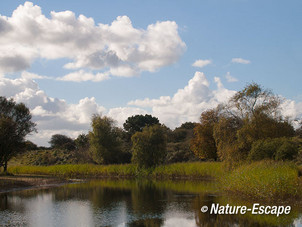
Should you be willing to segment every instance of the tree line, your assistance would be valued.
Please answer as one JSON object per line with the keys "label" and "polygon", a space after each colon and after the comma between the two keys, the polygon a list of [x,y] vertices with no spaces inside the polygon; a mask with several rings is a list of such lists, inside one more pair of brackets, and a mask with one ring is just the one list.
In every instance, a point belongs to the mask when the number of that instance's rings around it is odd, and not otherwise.
{"label": "tree line", "polygon": [[[286,160],[298,159],[302,127],[295,130],[291,122],[281,114],[281,107],[282,99],[268,90],[255,83],[250,83],[242,90],[238,92],[225,103],[201,113],[200,122],[196,123],[188,122],[173,130],[160,123],[158,118],[147,114],[131,116],[125,122],[122,128],[117,127],[115,121],[111,118],[97,114],[92,116],[91,129],[88,134],[81,134],[75,139],[59,134],[53,135],[49,142],[52,149],[66,150],[72,152],[83,162],[89,162],[97,164],[135,163],[142,168],[149,168],[164,163],[203,160],[224,161],[232,167],[243,161],[254,161],[263,159]],[[34,122],[32,122],[29,110],[23,103],[16,103],[11,99],[0,97],[0,165],[7,171],[7,163],[11,157],[27,149],[37,149],[37,145],[25,140],[27,134],[36,131]]]}

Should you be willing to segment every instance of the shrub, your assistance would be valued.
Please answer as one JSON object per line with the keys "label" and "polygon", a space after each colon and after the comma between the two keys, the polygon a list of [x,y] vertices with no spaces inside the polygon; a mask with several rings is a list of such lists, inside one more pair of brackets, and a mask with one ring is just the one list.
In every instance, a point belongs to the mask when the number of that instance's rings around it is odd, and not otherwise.
{"label": "shrub", "polygon": [[275,158],[277,160],[291,160],[295,158],[297,156],[298,152],[298,148],[295,144],[288,141],[285,141],[278,149],[276,153]]}
{"label": "shrub", "polygon": [[268,139],[255,141],[252,145],[251,151],[250,151],[248,156],[248,160],[255,161],[257,161],[265,159],[286,160],[290,160],[294,159],[298,152],[298,147],[291,139],[287,138],[276,138],[272,139]]}

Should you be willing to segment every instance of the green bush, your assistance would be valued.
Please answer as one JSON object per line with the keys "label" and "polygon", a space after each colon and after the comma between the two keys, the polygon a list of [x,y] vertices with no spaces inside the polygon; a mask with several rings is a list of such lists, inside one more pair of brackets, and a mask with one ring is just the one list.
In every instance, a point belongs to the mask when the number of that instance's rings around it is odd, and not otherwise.
{"label": "green bush", "polygon": [[268,139],[255,141],[252,145],[251,151],[250,151],[248,156],[248,160],[253,161],[259,161],[265,159],[286,160],[290,160],[294,159],[298,152],[298,146],[289,138],[276,138],[272,139]]}
{"label": "green bush", "polygon": [[275,158],[277,160],[291,160],[295,158],[297,156],[298,152],[298,147],[293,143],[288,142],[290,141],[285,141],[278,149],[276,153]]}

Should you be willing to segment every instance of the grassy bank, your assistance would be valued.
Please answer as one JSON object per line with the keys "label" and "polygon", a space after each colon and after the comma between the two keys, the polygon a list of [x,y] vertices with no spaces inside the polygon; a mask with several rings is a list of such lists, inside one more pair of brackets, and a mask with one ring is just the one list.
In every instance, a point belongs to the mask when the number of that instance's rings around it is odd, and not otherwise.
{"label": "grassy bank", "polygon": [[136,166],[132,164],[120,165],[106,165],[108,166],[86,164],[70,165],[38,166],[17,166],[9,168],[9,172],[13,174],[47,175],[65,178],[90,178],[107,177],[130,178],[140,177],[158,179],[215,179],[219,184],[219,190],[238,195],[239,194],[246,197],[267,200],[282,200],[290,198],[299,198],[302,191],[301,180],[298,173],[299,171],[298,167],[292,163],[287,162],[262,161],[249,164],[245,164],[232,171],[227,171],[224,167],[223,163],[217,162],[205,162],[181,163],[159,166],[153,169],[142,170],[138,170]]}
{"label": "grassy bank", "polygon": [[269,200],[278,200],[283,201],[289,198],[298,198],[301,194],[301,180],[298,175],[298,170],[297,166],[292,163],[286,162],[263,161],[259,162],[256,162],[248,165],[244,165],[238,168],[226,176],[223,181],[224,189],[225,190],[232,193],[241,194],[248,197]]}
{"label": "grassy bank", "polygon": [[87,164],[65,165],[41,166],[17,166],[9,167],[9,172],[13,174],[26,174],[45,175],[49,175],[59,177],[69,178],[80,177],[84,178],[87,177],[140,177],[161,178],[165,179],[188,178],[192,178],[196,179],[200,178],[204,179],[217,178],[223,175],[222,163],[214,162],[195,162],[193,163],[179,163],[161,166],[159,166],[153,169],[139,170],[136,166],[132,164],[116,165],[105,165],[107,166]]}

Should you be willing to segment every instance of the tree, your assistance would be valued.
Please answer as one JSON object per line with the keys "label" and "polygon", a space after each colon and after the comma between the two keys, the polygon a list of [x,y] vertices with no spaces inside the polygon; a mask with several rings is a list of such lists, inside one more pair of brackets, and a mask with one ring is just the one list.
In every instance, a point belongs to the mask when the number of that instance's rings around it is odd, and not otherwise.
{"label": "tree", "polygon": [[191,141],[191,148],[195,155],[201,159],[210,159],[217,160],[217,150],[215,141],[213,133],[214,127],[214,126],[218,121],[219,117],[218,116],[218,112],[216,109],[212,109],[206,111],[201,114],[200,123],[195,126],[194,131],[194,136],[192,140]]}
{"label": "tree", "polygon": [[25,147],[25,137],[32,132],[36,131],[35,126],[37,125],[31,121],[32,117],[28,108],[22,103],[17,103],[12,99],[7,99],[4,97],[0,96],[0,166],[4,166],[4,172],[8,171],[7,170],[7,164],[10,158],[16,154],[22,151]]}
{"label": "tree", "polygon": [[75,144],[74,140],[69,137],[65,135],[60,134],[56,134],[52,136],[50,141],[49,142],[52,148],[63,149],[70,150],[70,151],[75,149]]}
{"label": "tree", "polygon": [[115,125],[114,120],[110,118],[105,116],[103,117],[99,115],[93,115],[92,120],[91,127],[92,125],[92,130],[89,134],[89,141],[90,147],[89,149],[93,159],[96,163],[103,164],[107,164],[118,163],[122,152],[121,147],[120,130]]}
{"label": "tree", "polygon": [[150,115],[146,114],[147,115],[137,115],[129,117],[123,125],[125,131],[129,133],[131,136],[136,132],[142,132],[143,128],[147,126],[151,126],[157,124],[159,124],[159,119]]}
{"label": "tree", "polygon": [[137,132],[133,135],[131,139],[133,144],[132,148],[133,152],[132,161],[137,164],[141,168],[148,168],[153,167],[162,163],[166,155],[166,138],[165,131],[162,126],[158,125],[152,125],[154,126],[145,127],[142,132]]}
{"label": "tree", "polygon": [[88,134],[81,134],[74,140],[76,147],[76,149],[81,150],[87,150],[89,147],[89,138]]}
{"label": "tree", "polygon": [[214,136],[218,152],[220,159],[235,162],[246,159],[254,142],[260,139],[270,138],[289,137],[294,136],[294,129],[288,120],[281,115],[280,110],[281,99],[269,90],[265,90],[258,84],[253,83],[246,86],[243,90],[236,93],[229,101],[227,105],[220,106],[219,121],[214,127]]}

